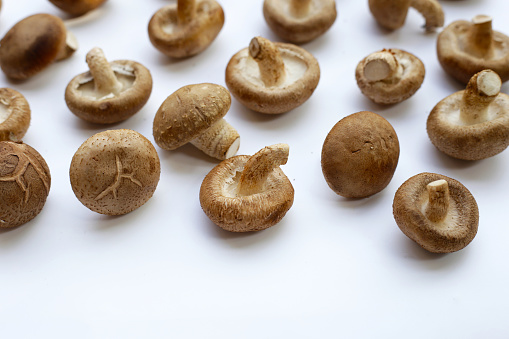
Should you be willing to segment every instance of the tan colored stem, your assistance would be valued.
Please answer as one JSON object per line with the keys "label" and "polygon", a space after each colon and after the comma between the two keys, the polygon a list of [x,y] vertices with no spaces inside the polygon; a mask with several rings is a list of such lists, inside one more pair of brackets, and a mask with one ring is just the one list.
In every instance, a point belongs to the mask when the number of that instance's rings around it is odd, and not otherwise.
{"label": "tan colored stem", "polygon": [[67,32],[66,37],[66,41],[65,45],[61,48],[57,54],[56,58],[56,62],[67,58],[71,56],[78,48],[78,42],[75,36],[72,32],[68,31]]}
{"label": "tan colored stem", "polygon": [[468,34],[467,42],[468,46],[468,51],[476,56],[488,59],[492,59],[494,51],[493,42],[492,17],[485,15],[476,15],[472,20],[473,25],[471,25]]}
{"label": "tan colored stem", "polygon": [[410,5],[412,7],[422,14],[425,19],[425,26],[426,31],[434,31],[435,29],[444,25],[444,13],[441,6],[437,0],[411,0]]}
{"label": "tan colored stem", "polygon": [[381,51],[373,53],[368,56],[365,61],[363,70],[365,78],[369,81],[375,82],[386,79],[393,76],[398,70],[398,62],[392,53],[386,50]]}
{"label": "tan colored stem", "polygon": [[225,120],[221,119],[216,123],[206,130],[200,135],[191,141],[194,146],[201,150],[206,154],[217,159],[222,160],[229,158],[236,154],[240,143],[240,137],[237,131]]}
{"label": "tan colored stem", "polygon": [[488,110],[489,106],[497,96],[499,94],[502,83],[498,74],[490,70],[484,70],[474,75],[470,80],[464,92],[460,106],[460,119],[467,125],[471,125],[481,123],[488,120]]}
{"label": "tan colored stem", "polygon": [[194,20],[196,13],[196,0],[178,0],[177,5],[177,9],[178,25],[182,24],[184,25]]}
{"label": "tan colored stem", "polygon": [[112,93],[116,95],[120,92],[122,88],[122,84],[118,81],[109,63],[105,57],[103,52],[100,48],[96,47],[87,53],[86,57],[86,61],[89,67],[91,75],[94,79],[95,89],[102,95],[107,95]]}
{"label": "tan colored stem", "polygon": [[291,0],[290,3],[290,12],[293,16],[298,17],[303,17],[307,15],[309,13],[310,5],[312,1],[310,0]]}
{"label": "tan colored stem", "polygon": [[239,190],[238,194],[241,196],[245,196],[255,194],[263,191],[268,176],[273,170],[281,165],[283,165],[287,163],[289,152],[289,146],[286,144],[276,144],[264,148],[249,158],[245,165],[239,181]]}
{"label": "tan colored stem", "polygon": [[276,45],[267,39],[260,37],[255,37],[250,41],[249,50],[250,55],[258,64],[261,78],[265,85],[265,86],[270,87],[276,86],[284,80],[285,76],[285,69],[283,60]]}
{"label": "tan colored stem", "polygon": [[448,184],[446,180],[441,179],[436,181],[432,182],[427,185],[427,190],[429,195],[428,204],[425,211],[425,214],[428,219],[433,222],[438,222],[444,219],[447,215],[449,208],[450,200],[450,196]]}

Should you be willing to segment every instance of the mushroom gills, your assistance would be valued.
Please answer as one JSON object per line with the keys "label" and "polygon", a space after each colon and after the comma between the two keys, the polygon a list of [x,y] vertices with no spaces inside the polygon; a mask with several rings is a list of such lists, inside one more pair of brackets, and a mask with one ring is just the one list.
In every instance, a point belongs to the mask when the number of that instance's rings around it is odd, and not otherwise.
{"label": "mushroom gills", "polygon": [[[95,87],[94,79],[89,71],[79,82],[79,85],[77,89],[81,94],[83,96],[93,100],[101,100],[115,97],[114,93],[110,93],[106,95],[103,95],[96,90]],[[112,63],[111,66],[114,73],[118,81],[123,85],[119,94],[127,90],[133,86],[135,79],[134,69],[126,65],[121,65]]]}
{"label": "mushroom gills", "polygon": [[299,19],[306,20],[306,18],[311,16],[320,11],[324,7],[322,1],[304,0],[297,1],[295,0],[290,0],[288,1],[284,1],[274,2],[273,5],[276,6],[279,11],[286,16],[290,16],[295,19]]}
{"label": "mushroom gills", "polygon": [[[183,27],[186,27],[186,22],[179,22],[178,14],[177,10],[175,10],[166,12],[167,18],[163,22],[161,26],[161,30],[168,35],[172,35],[181,31]],[[196,4],[195,15],[199,15],[206,14],[210,11],[210,3],[203,1]]]}

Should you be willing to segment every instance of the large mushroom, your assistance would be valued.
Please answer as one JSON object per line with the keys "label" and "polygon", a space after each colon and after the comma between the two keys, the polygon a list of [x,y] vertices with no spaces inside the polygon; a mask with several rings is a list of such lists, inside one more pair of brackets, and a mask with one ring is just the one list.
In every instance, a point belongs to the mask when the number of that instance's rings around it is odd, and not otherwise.
{"label": "large mushroom", "polygon": [[48,0],[53,4],[65,12],[71,15],[78,16],[85,14],[90,11],[98,7],[103,4],[107,0]]}
{"label": "large mushroom", "polygon": [[509,95],[500,92],[501,81],[497,73],[490,70],[484,70],[474,75],[469,82],[466,89],[455,93],[440,101],[432,110],[427,121],[427,132],[432,143],[441,151],[452,157],[467,160],[478,160],[493,156],[505,150],[509,145]]}
{"label": "large mushroom", "polygon": [[287,112],[301,105],[311,96],[318,84],[320,77],[320,70],[317,60],[307,51],[293,44],[279,43],[274,43],[262,37],[256,37],[251,40],[249,47],[241,50],[232,57],[226,68],[226,85],[234,97],[247,107],[258,112],[270,114],[275,114]]}
{"label": "large mushroom", "polygon": [[162,149],[173,150],[180,147],[189,142],[209,156],[222,160],[235,156],[240,144],[240,137],[236,130],[223,118],[229,110],[231,103],[231,97],[227,89],[219,85],[207,83],[184,86],[173,93],[162,103],[155,116],[153,124],[153,135],[156,142]]}
{"label": "large mushroom", "polygon": [[31,118],[31,111],[28,102],[22,94],[15,90],[10,88],[0,88],[0,141],[14,141],[16,142],[20,141],[28,129]]}
{"label": "large mushroom", "polygon": [[217,36],[221,30],[224,23],[224,13],[222,8],[215,0],[178,0],[177,4],[173,4],[163,7],[155,13],[149,22],[148,29],[149,38],[154,47],[167,56],[175,58],[182,58],[192,56],[201,52],[207,48]]}
{"label": "large mushroom", "polygon": [[404,234],[428,251],[436,253],[448,253],[460,250],[469,244],[477,233],[479,218],[477,203],[469,190],[458,181],[440,174],[430,173],[422,173],[409,178],[396,192],[393,203],[393,214],[397,224]]}
{"label": "large mushroom", "polygon": [[48,14],[35,14],[24,19],[15,24],[5,35],[0,42],[0,66],[5,74],[10,78],[21,80],[29,78],[47,67],[55,61],[59,61],[68,57],[77,49],[77,43],[73,34],[67,31],[63,21],[58,17]]}
{"label": "large mushroom", "polygon": [[444,13],[441,6],[437,0],[369,0],[369,7],[372,14],[375,18],[379,25],[387,29],[392,30],[398,29],[404,25],[408,11],[410,7],[414,8],[424,16],[425,20],[424,28],[428,31],[434,31],[435,29],[444,25]]}
{"label": "large mushroom", "polygon": [[226,230],[233,232],[245,232],[262,230],[277,224],[284,216],[293,204],[294,190],[291,183],[279,166],[286,164],[290,148],[285,144],[277,144],[263,148],[253,156],[243,155],[234,157],[223,161],[211,170],[202,183],[200,191],[200,203],[206,215],[217,225]]}
{"label": "large mushroom", "polygon": [[414,94],[420,87],[424,79],[425,73],[425,68],[421,60],[411,53],[397,49],[384,50],[370,54],[358,63],[355,74],[358,86],[363,94],[376,103],[383,104],[393,104],[405,100]]}
{"label": "large mushroom", "polygon": [[130,117],[139,111],[149,99],[152,89],[152,78],[148,69],[139,63],[131,60],[119,60],[108,62],[100,48],[96,47],[87,53],[86,60],[90,71],[78,75],[71,80],[65,91],[65,100],[68,107],[75,115],[89,122],[106,124],[122,121]]}
{"label": "large mushroom", "polygon": [[475,74],[486,69],[490,69],[498,73],[503,82],[509,80],[509,37],[492,29],[492,17],[485,15],[478,15],[473,18],[471,22],[463,20],[456,21],[447,26],[439,35],[437,41],[437,53],[440,64],[447,73],[462,83],[467,84],[471,77]]}
{"label": "large mushroom", "polygon": [[324,34],[333,24],[337,16],[335,0],[265,0],[263,6],[263,13],[266,21],[270,28],[279,36],[293,43],[303,43],[308,42]]}

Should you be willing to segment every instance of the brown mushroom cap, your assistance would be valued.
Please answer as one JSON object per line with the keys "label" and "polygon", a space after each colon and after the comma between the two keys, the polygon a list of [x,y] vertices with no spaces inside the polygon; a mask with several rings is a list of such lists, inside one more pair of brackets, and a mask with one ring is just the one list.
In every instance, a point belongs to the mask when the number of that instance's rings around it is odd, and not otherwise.
{"label": "brown mushroom cap", "polygon": [[503,82],[509,80],[509,37],[497,31],[492,31],[491,24],[491,18],[484,15],[477,15],[471,22],[462,20],[456,21],[447,26],[439,35],[437,41],[437,53],[439,61],[445,71],[454,78],[463,83],[467,84],[471,77],[476,73],[486,69],[491,69],[499,74]]}
{"label": "brown mushroom cap", "polygon": [[16,143],[9,141],[0,141],[0,227],[17,227],[31,220],[37,216],[43,208],[50,190],[51,180],[50,171],[43,157],[34,149],[26,144]]}
{"label": "brown mushroom cap", "polygon": [[264,0],[263,13],[266,21],[270,28],[279,36],[293,43],[304,43],[312,40],[325,33],[333,24],[337,16],[335,0],[307,0],[303,1],[287,0],[283,1],[275,0]]}
{"label": "brown mushroom cap", "polygon": [[160,162],[156,150],[149,140],[139,133],[129,129],[109,130],[95,134],[85,141],[78,149],[72,159],[69,173],[73,191],[80,202],[92,211],[108,215],[120,215],[128,213],[145,204],[152,196],[157,186],[160,175]]}
{"label": "brown mushroom cap", "polygon": [[55,61],[69,56],[76,48],[76,46],[69,46],[68,33],[62,20],[55,16],[48,14],[35,14],[24,19],[15,24],[6,34],[0,42],[0,65],[5,74],[9,77],[15,79],[26,79],[41,71]]}
{"label": "brown mushroom cap", "polygon": [[[427,132],[432,143],[441,151],[455,158],[467,160],[479,160],[493,156],[505,150],[509,145],[509,96],[498,92],[501,83],[498,77],[498,89],[491,88],[491,83],[485,92],[479,91],[478,98],[472,95],[466,96],[469,98],[473,96],[475,99],[466,99],[465,94],[470,92],[470,86],[465,90],[457,92],[440,101],[432,110],[427,121]],[[488,70],[474,75],[468,85],[477,87],[480,74],[497,75],[493,72]],[[476,116],[478,121],[470,121],[461,114],[462,110],[471,111],[471,116]],[[482,104],[481,100],[487,101],[488,97],[492,97],[489,102]],[[491,91],[493,93],[485,93]]]}
{"label": "brown mushroom cap", "polygon": [[379,115],[368,111],[362,111],[348,116],[340,120],[329,132],[323,144],[321,159],[322,172],[328,185],[336,194],[349,198],[364,198],[377,193],[384,189],[390,182],[397,166],[400,152],[398,138],[391,124],[385,119]]}
{"label": "brown mushroom cap", "polygon": [[114,81],[120,83],[118,92],[114,93],[110,91],[102,92],[98,90],[98,83],[90,71],[78,75],[71,80],[68,85],[65,92],[65,100],[68,107],[72,113],[85,120],[94,123],[108,124],[122,121],[130,117],[139,111],[145,105],[149,98],[152,90],[152,78],[148,69],[140,63],[129,60],[118,60],[107,63],[113,72]]}
{"label": "brown mushroom cap", "polygon": [[425,76],[425,69],[424,65],[419,58],[408,52],[397,49],[385,49],[380,52],[373,53],[361,60],[357,66],[355,74],[358,85],[362,93],[376,103],[383,104],[392,104],[400,102],[410,97],[420,88]]}
{"label": "brown mushroom cap", "polygon": [[[395,194],[393,205],[393,214],[397,224],[404,234],[428,251],[436,253],[448,253],[460,250],[469,244],[475,236],[478,228],[479,214],[477,204],[470,191],[459,182],[443,175],[431,173],[422,173],[412,177],[402,184]],[[437,221],[432,221],[427,215],[426,210],[431,204],[427,185],[438,180],[446,180],[448,187],[448,207],[442,212],[444,216]],[[443,199],[443,195],[438,195],[437,201],[441,206]]]}
{"label": "brown mushroom cap", "polygon": [[31,116],[30,108],[28,102],[22,94],[13,89],[7,88],[0,88],[0,141],[21,141],[29,127]]}
{"label": "brown mushroom cap", "polygon": [[82,15],[98,7],[103,4],[107,0],[48,0],[62,10],[72,15],[77,16]]}
{"label": "brown mushroom cap", "polygon": [[320,77],[320,69],[317,60],[308,52],[302,48],[292,44],[275,42],[274,44],[282,57],[284,65],[284,78],[280,83],[273,86],[266,86],[261,78],[258,64],[250,55],[249,48],[242,49],[232,57],[227,66],[225,80],[228,88],[234,97],[247,107],[258,112],[270,114],[277,114],[289,111],[301,105],[311,96],[318,84]]}
{"label": "brown mushroom cap", "polygon": [[369,0],[369,7],[372,14],[375,18],[379,25],[387,29],[392,30],[398,29],[404,25],[409,7],[412,7],[421,13],[424,17],[426,21],[424,26],[427,31],[432,31],[444,25],[444,14],[442,8],[437,0]]}
{"label": "brown mushroom cap", "polygon": [[[241,155],[223,161],[211,170],[203,180],[200,191],[200,201],[202,208],[206,214],[215,224],[228,231],[237,232],[259,231],[277,224],[284,216],[293,204],[294,190],[290,181],[278,166],[286,163],[288,155],[288,145],[279,144],[264,148],[253,156]],[[241,183],[250,181],[253,185]]]}
{"label": "brown mushroom cap", "polygon": [[[151,43],[161,52],[169,57],[178,58],[182,58],[195,55],[206,49],[218,35],[222,28],[224,23],[224,13],[222,8],[215,0],[187,0],[183,1],[179,0],[178,4],[173,4],[163,7],[155,13],[149,22],[148,27],[148,32]],[[186,19],[179,19],[178,7],[182,3],[186,4],[181,6],[186,8]]]}

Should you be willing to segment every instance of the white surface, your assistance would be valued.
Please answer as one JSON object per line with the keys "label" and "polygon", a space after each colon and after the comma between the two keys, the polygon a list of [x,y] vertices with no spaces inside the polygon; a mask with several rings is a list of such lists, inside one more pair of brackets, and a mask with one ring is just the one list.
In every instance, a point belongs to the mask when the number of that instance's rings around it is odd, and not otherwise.
{"label": "white surface", "polygon": [[[53,175],[51,191],[43,211],[36,219],[14,230],[0,232],[0,337],[5,338],[374,338],[508,338],[509,271],[505,265],[509,256],[507,211],[509,176],[509,150],[490,159],[474,162],[457,161],[438,152],[429,141],[424,127],[428,113],[440,99],[463,88],[443,72],[436,59],[435,42],[437,34],[425,34],[421,26],[425,22],[417,12],[411,11],[404,28],[390,33],[379,28],[369,13],[367,1],[337,1],[338,19],[327,35],[303,46],[317,57],[323,72],[317,90],[307,103],[284,115],[268,116],[250,111],[234,100],[226,118],[242,136],[239,154],[252,154],[267,145],[286,141],[290,146],[290,159],[283,169],[293,184],[296,192],[294,205],[278,225],[259,233],[233,234],[220,230],[202,212],[197,195],[203,178],[217,162],[189,145],[171,153],[156,146],[161,160],[161,180],[153,198],[138,210],[122,217],[107,217],[89,211],[74,196],[67,176],[72,156],[83,141],[96,132],[113,128],[132,128],[152,140],[152,120],[162,100],[183,85],[208,81],[224,85],[224,69],[231,56],[258,34],[277,41],[262,18],[262,1],[221,0],[227,23],[214,43],[203,54],[181,61],[171,61],[153,48],[148,39],[147,24],[153,13],[168,2],[157,0],[109,0],[102,8],[69,25],[79,41],[79,49],[71,59],[57,63],[26,82],[11,82],[0,73],[1,87],[11,86],[25,95],[32,109],[32,122],[24,141],[38,150],[46,159]],[[396,189],[410,176],[425,171],[438,172],[457,179],[470,189],[480,206],[479,234],[466,249],[446,256],[427,253],[401,233],[392,216],[392,200]],[[401,148],[399,164],[393,179],[385,190],[369,199],[349,200],[336,196],[327,186],[320,168],[321,147],[327,133],[340,118],[361,110],[372,110],[389,120],[398,134]],[[66,85],[76,74],[86,71],[85,53],[98,45],[110,60],[131,59],[142,63],[152,71],[154,86],[150,101],[136,116],[113,126],[96,126],[81,121],[68,111],[63,98]],[[427,68],[426,78],[421,88],[410,100],[385,108],[372,103],[359,92],[354,77],[355,65],[372,51],[393,47],[405,49],[419,56]],[[480,14],[492,15],[494,28],[509,35],[509,2],[501,0],[441,1],[446,14],[446,23]],[[21,19],[38,11],[66,16],[47,1],[5,0],[0,17],[0,36]],[[502,92],[509,92],[509,84],[502,85]]]}

